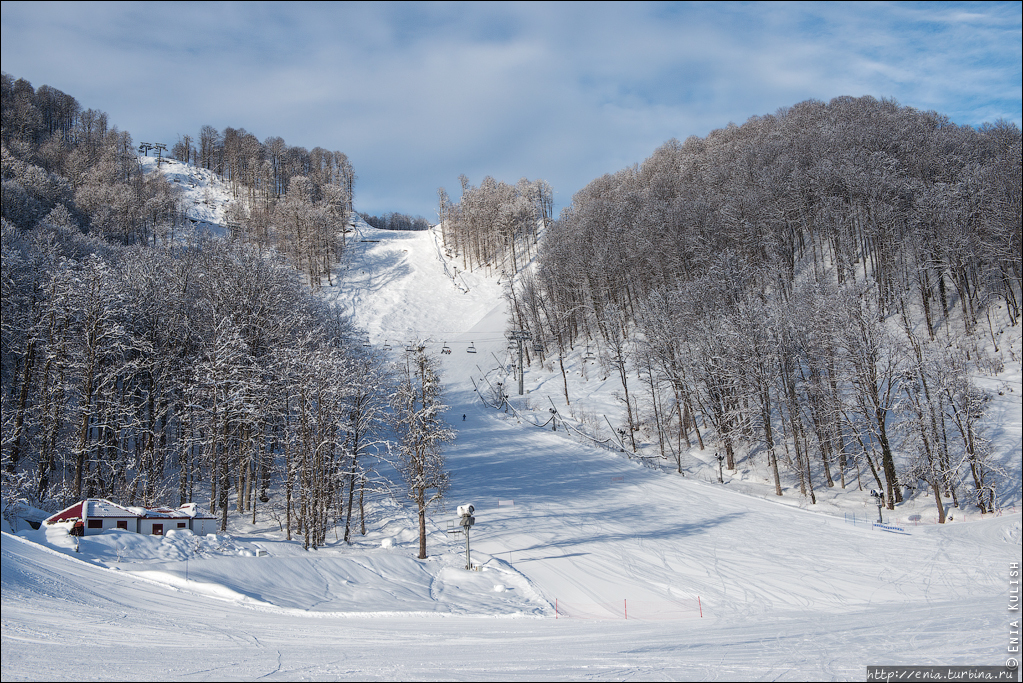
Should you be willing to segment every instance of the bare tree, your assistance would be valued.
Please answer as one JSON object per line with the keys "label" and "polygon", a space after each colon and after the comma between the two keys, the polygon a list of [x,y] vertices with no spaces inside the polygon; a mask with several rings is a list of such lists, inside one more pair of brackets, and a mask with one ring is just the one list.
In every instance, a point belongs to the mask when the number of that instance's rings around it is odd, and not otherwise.
{"label": "bare tree", "polygon": [[441,402],[441,386],[436,367],[438,361],[426,352],[425,345],[413,342],[412,349],[398,365],[399,381],[392,400],[394,427],[398,437],[396,467],[404,483],[407,496],[413,501],[418,519],[420,541],[419,558],[426,559],[426,512],[431,504],[444,498],[449,485],[449,474],[445,467],[442,445],[453,440],[454,432],[444,423],[443,414],[446,407]]}

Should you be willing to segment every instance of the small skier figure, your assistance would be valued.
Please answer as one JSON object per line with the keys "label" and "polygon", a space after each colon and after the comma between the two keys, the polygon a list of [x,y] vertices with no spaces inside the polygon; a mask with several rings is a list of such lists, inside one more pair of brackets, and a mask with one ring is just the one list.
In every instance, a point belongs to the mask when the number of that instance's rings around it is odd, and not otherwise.
{"label": "small skier figure", "polygon": [[463,421],[466,421],[466,414],[463,414]]}

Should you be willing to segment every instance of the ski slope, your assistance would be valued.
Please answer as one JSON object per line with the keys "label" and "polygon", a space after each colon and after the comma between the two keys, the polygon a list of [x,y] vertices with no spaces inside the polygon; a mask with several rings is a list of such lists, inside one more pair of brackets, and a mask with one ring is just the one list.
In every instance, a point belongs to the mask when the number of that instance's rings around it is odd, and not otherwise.
{"label": "ski slope", "polygon": [[[1010,564],[1020,561],[1021,516],[1017,511],[981,521],[903,527],[905,533],[882,533],[865,522],[873,511],[866,500],[856,523],[800,506],[790,490],[782,501],[743,495],[721,485],[665,472],[565,433],[534,425],[554,404],[566,418],[571,411],[539,370],[527,372],[528,395],[518,398],[510,379],[503,292],[498,276],[464,272],[444,252],[435,231],[396,233],[362,227],[351,245],[344,282],[323,295],[350,310],[375,345],[398,358],[409,339],[425,340],[442,360],[450,422],[459,435],[446,451],[452,482],[447,508],[432,510],[428,560],[419,562],[412,512],[386,500],[375,504],[370,532],[352,547],[338,543],[312,553],[283,540],[272,520],[252,526],[236,521],[231,538],[149,537],[117,533],[85,538],[77,553],[70,539],[38,532],[3,536],[2,664],[4,681],[34,679],[442,679],[533,680],[571,679],[802,680],[862,679],[867,665],[1003,665],[1008,657]],[[474,503],[473,561],[482,571],[464,572],[463,542],[445,533],[456,504]],[[500,381],[511,394],[515,413],[485,406],[476,390]],[[572,392],[610,393],[609,379],[580,367]]]}
{"label": "ski slope", "polygon": [[475,679],[480,680],[636,679],[647,680],[814,680],[863,679],[865,664],[975,663],[997,661],[1006,639],[1003,598],[877,606],[870,609],[741,619],[626,620],[514,619],[332,614],[256,606],[150,582],[130,573],[103,569],[5,534],[2,541],[3,635],[0,656],[4,681],[109,679],[128,680],[377,680]]}

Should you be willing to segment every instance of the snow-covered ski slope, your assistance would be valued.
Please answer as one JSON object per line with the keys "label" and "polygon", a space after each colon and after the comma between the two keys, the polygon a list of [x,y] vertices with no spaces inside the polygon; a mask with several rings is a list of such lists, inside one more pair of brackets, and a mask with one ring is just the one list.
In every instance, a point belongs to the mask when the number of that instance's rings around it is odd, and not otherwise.
{"label": "snow-covered ski slope", "polygon": [[871,608],[742,618],[713,618],[672,620],[494,619],[379,615],[363,617],[256,606],[150,582],[130,573],[103,569],[5,534],[2,542],[3,608],[2,680],[590,680],[862,680],[866,664],[972,663],[998,661],[1007,641],[1003,597],[879,605]]}
{"label": "snow-covered ski slope", "polygon": [[368,332],[371,342],[381,348],[387,343],[398,352],[413,339],[432,342],[433,350],[439,352],[444,342],[471,337],[471,332],[484,333],[487,340],[504,343],[505,316],[500,279],[465,270],[460,261],[446,256],[439,231],[392,231],[375,229],[357,218],[354,233],[350,235],[346,248],[348,252],[343,269],[343,285],[325,290],[324,296],[351,311],[357,324]]}
{"label": "snow-covered ski slope", "polygon": [[[801,680],[863,679],[867,665],[1003,665],[1010,654],[1010,564],[1020,561],[1020,514],[1016,512],[985,520],[905,527],[906,534],[876,531],[865,521],[874,510],[864,507],[856,523],[794,505],[791,490],[782,502],[738,494],[723,486],[644,467],[637,461],[529,422],[559,398],[526,373],[531,395],[518,399],[509,378],[505,307],[498,277],[457,271],[433,231],[397,233],[363,227],[351,244],[345,282],[324,296],[349,306],[375,346],[398,357],[410,339],[424,340],[442,359],[450,420],[459,437],[446,451],[452,481],[447,510],[433,509],[427,562],[416,561],[414,525],[408,511],[381,509],[369,535],[352,549],[340,543],[311,554],[281,540],[269,523],[258,533],[238,525],[233,540],[158,539],[115,535],[87,538],[76,555],[67,539],[3,536],[3,679],[123,678],[128,679],[542,679]],[[483,572],[461,571],[463,542],[445,533],[455,504],[474,503],[473,560]],[[504,381],[523,417],[486,407],[474,389]],[[604,385],[595,373],[589,385]],[[250,556],[264,548],[270,557]]]}
{"label": "snow-covered ski slope", "polygon": [[176,188],[178,201],[184,209],[185,216],[201,231],[209,231],[216,235],[224,235],[227,224],[227,208],[233,199],[228,184],[212,171],[170,158],[165,158],[159,164],[155,157],[143,156],[138,159],[145,173],[154,173],[158,171]]}

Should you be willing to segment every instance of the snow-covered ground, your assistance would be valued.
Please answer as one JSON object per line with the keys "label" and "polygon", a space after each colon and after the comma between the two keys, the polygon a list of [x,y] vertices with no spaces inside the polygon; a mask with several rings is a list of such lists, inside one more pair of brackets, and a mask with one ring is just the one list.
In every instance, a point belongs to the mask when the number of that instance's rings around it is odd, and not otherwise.
{"label": "snow-covered ground", "polygon": [[232,196],[229,185],[210,170],[184,163],[172,158],[163,158],[159,165],[156,157],[146,156],[139,158],[144,173],[153,173],[159,171],[173,186],[177,191],[177,196],[187,218],[200,230],[207,230],[217,235],[222,235],[227,224],[227,209],[232,200]]}
{"label": "snow-covered ground", "polygon": [[[234,524],[232,536],[198,538],[177,532],[162,539],[115,532],[81,540],[33,531],[3,536],[2,680],[36,679],[582,679],[863,679],[867,665],[1004,665],[1010,654],[1010,565],[1020,561],[1021,516],[1017,509],[984,519],[962,517],[947,525],[927,524],[926,502],[912,503],[895,517],[904,534],[873,530],[874,507],[853,482],[846,494],[827,493],[821,506],[807,506],[791,488],[780,500],[763,494],[765,473],[750,463],[718,485],[713,456],[687,455],[685,478],[658,464],[588,444],[579,434],[533,425],[548,420],[552,406],[578,430],[593,433],[605,417],[615,423],[614,380],[578,355],[570,359],[572,407],[565,405],[557,368],[526,371],[527,396],[518,397],[510,375],[505,312],[499,279],[461,271],[443,252],[438,232],[384,232],[362,225],[351,243],[344,284],[323,294],[350,307],[374,345],[398,355],[410,339],[426,339],[443,361],[448,417],[459,436],[446,452],[452,480],[447,509],[433,509],[427,561],[419,561],[412,512],[386,500],[373,503],[369,533],[350,547],[340,542],[311,553],[283,540],[274,520]],[[455,504],[476,505],[472,544],[474,572],[464,571],[464,542],[445,533]],[[998,445],[1019,463],[1019,390],[1017,388]],[[513,397],[508,413],[484,406],[475,390],[501,382]]]}

